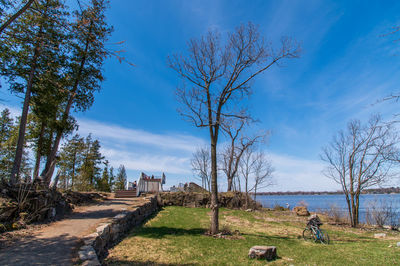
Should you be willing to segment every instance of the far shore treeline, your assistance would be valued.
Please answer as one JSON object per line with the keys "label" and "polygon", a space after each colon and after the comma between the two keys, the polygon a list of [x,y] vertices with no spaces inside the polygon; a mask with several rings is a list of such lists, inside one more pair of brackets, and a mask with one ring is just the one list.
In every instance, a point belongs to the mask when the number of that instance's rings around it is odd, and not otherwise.
{"label": "far shore treeline", "polygon": [[[331,195],[344,194],[343,191],[296,191],[276,192],[260,192],[256,194],[258,195]],[[400,193],[400,187],[391,187],[387,188],[380,188],[368,189],[364,190],[361,194],[387,194]],[[255,193],[249,193],[253,195]]]}

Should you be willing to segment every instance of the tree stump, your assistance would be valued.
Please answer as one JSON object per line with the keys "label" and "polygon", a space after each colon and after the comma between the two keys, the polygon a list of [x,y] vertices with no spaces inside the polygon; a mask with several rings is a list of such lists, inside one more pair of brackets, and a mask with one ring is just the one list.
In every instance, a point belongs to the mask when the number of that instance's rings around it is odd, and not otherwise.
{"label": "tree stump", "polygon": [[255,259],[253,258],[260,259],[273,260],[277,258],[277,251],[275,246],[255,246],[251,247],[248,254],[249,258]]}

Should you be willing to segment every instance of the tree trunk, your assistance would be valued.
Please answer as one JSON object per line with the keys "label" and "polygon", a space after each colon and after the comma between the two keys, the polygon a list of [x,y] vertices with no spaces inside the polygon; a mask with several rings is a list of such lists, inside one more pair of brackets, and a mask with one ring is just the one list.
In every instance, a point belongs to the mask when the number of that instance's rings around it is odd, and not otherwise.
{"label": "tree trunk", "polygon": [[355,200],[354,193],[351,193],[351,214],[352,212],[351,221],[351,225],[352,227],[356,227],[358,223],[357,224],[356,217],[356,213]]}
{"label": "tree trunk", "polygon": [[43,142],[44,132],[46,127],[46,123],[42,121],[41,125],[41,129],[40,134],[38,140],[37,146],[36,159],[33,176],[33,180],[37,179],[39,172],[41,157],[41,153]]}
{"label": "tree trunk", "polygon": [[31,91],[33,83],[33,80],[36,69],[38,56],[39,56],[39,41],[34,50],[34,55],[32,60],[32,64],[28,79],[27,86],[25,93],[23,108],[20,121],[18,138],[13,167],[11,172],[10,181],[12,185],[16,184],[18,179],[21,165],[24,145],[27,120],[31,95]]}
{"label": "tree trunk", "polygon": [[355,222],[355,226],[358,226],[359,222],[359,193],[355,193],[357,194],[354,196],[356,196],[355,201],[356,199],[355,208],[355,216],[354,218]]}
{"label": "tree trunk", "polygon": [[233,179],[230,177],[228,177],[228,186],[227,190],[228,192],[232,191]]}
{"label": "tree trunk", "polygon": [[[74,82],[67,105],[63,114],[62,119],[63,125],[67,121],[71,107],[75,98],[76,93],[86,61],[90,42],[90,36],[92,32],[93,21],[92,20],[89,29],[88,36],[86,40],[85,47],[81,60],[79,69],[76,77],[75,78]],[[55,157],[63,134],[63,129],[58,129],[55,141],[49,157],[46,163],[45,173],[44,175],[46,184],[49,185],[54,171],[55,164],[52,163],[55,161]]]}
{"label": "tree trunk", "polygon": [[348,194],[344,195],[346,196],[346,201],[348,208],[349,218],[350,222],[352,221],[352,217],[351,206],[350,200]]}
{"label": "tree trunk", "polygon": [[211,209],[212,213],[211,220],[211,234],[217,234],[219,230],[219,225],[218,216],[219,212],[218,199],[217,175],[217,138],[214,133],[214,136],[211,136]]}
{"label": "tree trunk", "polygon": [[56,176],[52,185],[52,189],[55,190],[56,190],[60,175],[61,175],[61,173],[59,170]]}
{"label": "tree trunk", "polygon": [[248,191],[248,180],[246,176],[245,183],[245,191],[246,195],[245,204],[247,210],[248,208],[248,196],[249,198]]}
{"label": "tree trunk", "polygon": [[71,189],[73,188],[75,180],[75,176],[76,158],[77,153],[78,152],[74,151],[73,164],[72,168],[71,183]]}
{"label": "tree trunk", "polygon": [[29,0],[21,9],[7,20],[4,24],[0,26],[0,36],[5,29],[6,28],[15,20],[24,12],[27,10],[34,1],[35,0]]}

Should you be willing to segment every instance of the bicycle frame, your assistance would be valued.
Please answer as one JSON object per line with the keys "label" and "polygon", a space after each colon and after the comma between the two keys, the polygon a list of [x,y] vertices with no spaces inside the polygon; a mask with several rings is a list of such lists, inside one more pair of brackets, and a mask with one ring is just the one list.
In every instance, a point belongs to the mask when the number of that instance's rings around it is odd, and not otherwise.
{"label": "bicycle frame", "polygon": [[321,240],[321,236],[319,227],[312,225],[310,225],[310,228],[317,240]]}

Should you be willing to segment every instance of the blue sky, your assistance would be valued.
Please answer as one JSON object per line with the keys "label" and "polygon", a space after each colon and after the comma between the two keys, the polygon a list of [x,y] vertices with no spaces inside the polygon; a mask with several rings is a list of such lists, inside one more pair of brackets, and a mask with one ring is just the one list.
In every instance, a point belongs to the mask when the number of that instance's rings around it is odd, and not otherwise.
{"label": "blue sky", "polygon": [[[167,56],[177,52],[185,52],[187,40],[203,35],[210,29],[217,30],[224,35],[240,24],[250,21],[259,26],[260,31],[266,40],[278,45],[281,36],[293,37],[302,44],[301,58],[285,62],[281,67],[274,67],[257,78],[253,85],[254,93],[250,101],[251,112],[260,122],[256,127],[271,130],[272,134],[266,149],[276,170],[274,174],[275,186],[265,189],[269,191],[304,190],[335,190],[339,187],[321,174],[324,164],[319,159],[321,147],[327,144],[338,130],[344,128],[349,120],[355,118],[366,120],[371,113],[379,112],[389,119],[398,111],[399,103],[372,104],[391,93],[400,91],[400,73],[399,44],[394,42],[394,36],[382,36],[394,26],[400,25],[400,1],[199,1],[138,1],[112,0],[107,19],[115,30],[109,43],[123,41],[124,56],[137,66],[133,67],[110,58],[104,66],[106,80],[91,109],[84,113],[77,113],[81,136],[91,132],[103,144],[103,152],[115,167],[122,163],[127,167],[130,181],[136,179],[141,171],[157,175],[164,171],[167,176],[167,187],[175,184],[194,180],[190,167],[191,153],[199,146],[206,144],[208,140],[207,131],[198,129],[180,118],[176,110],[179,106],[174,95],[175,88],[181,83],[175,72],[167,67]],[[7,106],[20,113],[20,99],[12,96],[3,87],[0,97],[5,100],[1,108]],[[221,188],[225,184],[221,178]]]}

